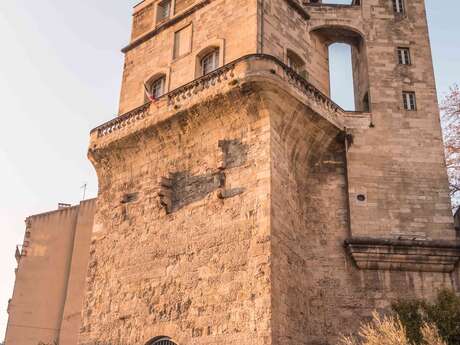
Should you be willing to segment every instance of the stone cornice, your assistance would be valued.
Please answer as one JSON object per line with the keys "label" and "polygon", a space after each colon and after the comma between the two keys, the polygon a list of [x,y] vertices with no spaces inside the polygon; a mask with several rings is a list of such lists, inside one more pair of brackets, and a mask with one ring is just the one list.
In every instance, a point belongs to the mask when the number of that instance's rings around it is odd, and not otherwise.
{"label": "stone cornice", "polygon": [[144,43],[161,32],[170,27],[174,25],[197,11],[212,2],[214,0],[204,0],[199,3],[191,7],[187,10],[181,13],[160,25],[138,38],[133,41],[128,45],[121,50],[124,54]]}
{"label": "stone cornice", "polygon": [[359,269],[381,270],[412,271],[423,272],[443,272],[448,273],[453,271],[460,260],[460,241],[424,240],[408,240],[390,239],[359,237],[345,240],[345,246]]}
{"label": "stone cornice", "polygon": [[[158,26],[141,36],[137,38],[128,45],[121,50],[124,54],[144,43],[161,32],[186,18],[202,8],[209,4],[215,0],[204,0],[199,3],[193,6],[181,13],[173,17],[169,20]],[[306,10],[295,0],[285,0],[295,11],[301,15],[303,19],[308,20],[310,19],[310,16]]]}
{"label": "stone cornice", "polygon": [[310,18],[310,16],[308,12],[295,0],[285,0],[295,11],[301,15],[304,20],[309,20]]}

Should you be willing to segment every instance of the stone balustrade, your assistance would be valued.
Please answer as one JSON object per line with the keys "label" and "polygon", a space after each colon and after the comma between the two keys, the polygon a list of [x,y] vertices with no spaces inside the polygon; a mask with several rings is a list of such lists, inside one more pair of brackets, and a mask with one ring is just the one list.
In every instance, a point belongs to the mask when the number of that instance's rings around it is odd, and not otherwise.
{"label": "stone balustrade", "polygon": [[[260,75],[266,74],[271,76],[276,75],[290,84],[304,97],[308,100],[308,104],[315,111],[339,127],[345,128],[346,112],[329,98],[295,71],[274,56],[263,54],[250,54],[242,57],[221,67],[210,73],[165,94],[155,102],[159,104],[155,109],[157,110],[165,105],[175,111],[185,102],[192,99],[199,94],[216,87],[226,81],[230,85],[236,85],[238,81],[249,75],[248,71],[256,72]],[[137,108],[97,127],[91,131],[92,134],[96,132],[98,137],[103,137],[128,126],[155,113],[151,106],[152,102],[148,102]],[[263,70],[257,71],[257,66],[253,66],[255,61],[265,61],[273,64],[271,69],[264,68]],[[243,66],[245,64],[245,68],[238,69]]]}
{"label": "stone balustrade", "polygon": [[168,105],[173,105],[197,94],[208,88],[212,87],[221,82],[229,80],[234,78],[234,71],[236,62],[232,62],[206,75],[195,80],[176,89],[172,91],[167,94],[168,101]]}
{"label": "stone balustrade", "polygon": [[109,121],[97,127],[90,132],[92,133],[97,132],[98,136],[101,137],[109,134],[120,129],[125,127],[134,122],[145,117],[150,107],[151,101],[141,106],[112,120]]}

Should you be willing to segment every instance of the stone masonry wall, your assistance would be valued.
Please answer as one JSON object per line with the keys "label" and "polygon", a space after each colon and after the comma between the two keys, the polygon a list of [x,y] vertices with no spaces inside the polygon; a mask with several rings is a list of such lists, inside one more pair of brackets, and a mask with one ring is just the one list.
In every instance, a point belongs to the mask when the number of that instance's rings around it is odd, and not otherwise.
{"label": "stone masonry wall", "polygon": [[329,76],[328,51],[322,42],[320,37],[314,36],[310,36],[309,31],[310,27],[309,20],[305,18],[284,0],[263,0],[263,18],[258,18],[262,23],[258,33],[262,36],[262,47],[259,43],[259,52],[272,55],[287,63],[287,49],[294,51],[297,55],[303,59],[306,65],[307,75],[308,80],[325,94],[329,94]]}
{"label": "stone masonry wall", "polygon": [[[197,55],[204,47],[219,46],[224,52],[222,64],[255,51],[273,55],[285,62],[287,49],[291,49],[306,61],[307,79],[324,93],[329,95],[328,44],[338,42],[353,44],[354,70],[357,104],[362,107],[365,93],[369,91],[372,124],[355,128],[336,128],[326,120],[326,107],[311,111],[322,98],[315,89],[308,97],[309,107],[298,100],[312,89],[304,84],[269,86],[267,80],[276,80],[277,68],[266,70],[263,64],[248,71],[248,75],[261,77],[259,90],[246,87],[199,100],[201,91],[193,88],[178,94],[179,100],[163,99],[157,104],[168,104],[170,113],[151,113],[149,119],[122,122],[99,141],[96,133],[90,154],[99,176],[100,194],[92,245],[80,345],[120,345],[143,344],[157,336],[170,336],[179,344],[334,344],[341,331],[354,331],[362,319],[370,316],[373,310],[386,310],[394,299],[402,297],[432,297],[441,286],[459,289],[458,269],[453,273],[383,270],[359,270],[344,248],[344,240],[359,236],[373,239],[415,235],[428,240],[450,240],[454,238],[433,73],[423,0],[408,1],[406,16],[394,15],[390,0],[367,0],[359,6],[304,5],[310,20],[290,0],[238,1],[214,0],[127,51],[120,108],[121,114],[144,103],[143,82],[156,73],[166,73],[169,91],[196,78]],[[192,52],[181,59],[172,60],[174,32],[192,22],[193,26]],[[409,46],[414,60],[411,66],[397,65],[396,47]],[[403,110],[402,91],[416,91],[417,111]],[[193,99],[194,108],[181,111],[188,99]],[[162,120],[154,125],[150,121],[156,114]],[[355,116],[338,111],[342,118]]]}
{"label": "stone masonry wall", "polygon": [[[406,16],[395,15],[390,1],[364,1],[359,8],[361,15],[347,16],[350,6],[306,6],[311,16],[311,27],[348,28],[352,31],[362,33],[367,53],[372,119],[374,127],[364,130],[353,130],[354,140],[348,154],[348,171],[350,194],[352,236],[392,237],[394,233],[419,234],[435,239],[453,239],[454,235],[444,160],[436,94],[424,3],[420,0],[407,2]],[[415,91],[417,100],[417,111],[407,111],[403,109],[402,91]],[[412,65],[398,65],[396,50],[399,46],[411,48]],[[359,193],[367,198],[364,202],[357,200]]]}
{"label": "stone masonry wall", "polygon": [[344,241],[350,237],[344,137],[319,117],[280,91],[267,95],[266,107],[271,119],[271,189],[272,311],[273,343],[281,345],[297,344],[316,345],[337,344],[339,335],[356,331],[361,321],[371,317],[373,311],[388,311],[390,304],[398,298],[424,297],[431,300],[442,287],[458,289],[458,270],[451,274],[441,273],[359,270],[344,249]]}
{"label": "stone masonry wall", "polygon": [[[256,52],[257,32],[257,9],[255,0],[241,0],[237,1],[221,0],[213,0],[197,11],[189,15],[163,30],[147,41],[130,50],[126,54],[120,101],[120,115],[136,107],[141,105],[145,102],[144,87],[143,83],[158,73],[164,73],[167,79],[166,92],[172,90],[197,78],[196,72],[197,56],[202,50],[214,46],[220,47],[221,60],[223,64],[227,63],[241,56]],[[192,45],[191,52],[177,59],[173,59],[174,33],[190,24],[192,25]],[[152,9],[143,15],[154,24],[154,13]]]}
{"label": "stone masonry wall", "polygon": [[[96,344],[125,345],[143,344],[158,336],[170,336],[179,344],[270,344],[270,270],[268,266],[270,252],[269,239],[269,120],[265,113],[259,110],[258,94],[234,92],[212,102],[206,102],[197,108],[180,113],[163,123],[126,138],[93,153],[93,159],[98,172],[100,187],[99,204],[91,248],[83,326],[79,345]],[[172,207],[164,200],[169,197]]]}

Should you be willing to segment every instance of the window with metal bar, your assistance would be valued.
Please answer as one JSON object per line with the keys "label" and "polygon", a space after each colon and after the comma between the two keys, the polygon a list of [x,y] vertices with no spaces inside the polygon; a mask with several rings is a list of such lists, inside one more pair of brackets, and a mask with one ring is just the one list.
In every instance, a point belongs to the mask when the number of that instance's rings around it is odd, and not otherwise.
{"label": "window with metal bar", "polygon": [[157,11],[156,18],[157,22],[160,22],[170,17],[171,13],[171,9],[172,3],[171,5],[171,0],[162,0],[164,1],[160,1],[157,6]]}
{"label": "window with metal bar", "polygon": [[393,6],[395,13],[402,14],[403,14],[405,10],[404,1],[405,0],[392,0],[393,2]]}
{"label": "window with metal bar", "polygon": [[410,52],[409,48],[403,48],[401,47],[397,49],[398,59],[399,64],[404,65],[410,65],[411,63],[411,59]]}
{"label": "window with metal bar", "polygon": [[416,109],[416,97],[415,92],[407,91],[402,92],[403,98],[404,109],[410,111],[415,111]]}

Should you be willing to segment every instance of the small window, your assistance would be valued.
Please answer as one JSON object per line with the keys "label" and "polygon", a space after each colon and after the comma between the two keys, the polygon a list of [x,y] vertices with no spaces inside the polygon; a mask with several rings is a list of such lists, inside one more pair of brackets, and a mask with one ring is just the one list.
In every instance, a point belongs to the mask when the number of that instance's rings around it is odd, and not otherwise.
{"label": "small window", "polygon": [[305,65],[304,61],[296,54],[292,51],[291,50],[287,50],[287,65],[291,68],[297,73],[303,77],[306,78],[306,74]]}
{"label": "small window", "polygon": [[164,1],[160,1],[157,6],[157,12],[156,16],[157,22],[160,22],[164,20],[169,18],[171,13],[171,0],[162,0]]}
{"label": "small window", "polygon": [[152,101],[157,99],[161,97],[165,92],[165,83],[166,79],[164,75],[148,83],[150,84],[146,86],[146,100],[150,100]]}
{"label": "small window", "polygon": [[398,60],[399,64],[404,65],[410,65],[411,63],[411,59],[410,52],[409,48],[398,48],[397,50],[398,56]]}
{"label": "small window", "polygon": [[215,70],[219,67],[219,51],[218,49],[214,49],[214,50],[205,55],[201,60],[201,75],[205,75]]}
{"label": "small window", "polygon": [[404,5],[404,0],[393,0],[393,4],[394,12],[399,14],[403,14],[405,10]]}
{"label": "small window", "polygon": [[410,111],[415,111],[416,109],[416,97],[414,92],[405,92],[407,91],[403,92],[403,97],[404,109]]}
{"label": "small window", "polygon": [[176,32],[174,38],[174,57],[175,59],[183,56],[187,54],[191,51],[192,29],[192,25],[188,25],[188,26]]}

